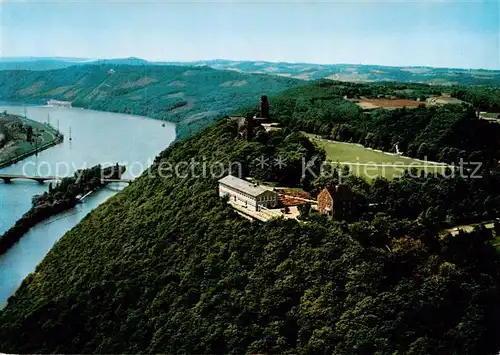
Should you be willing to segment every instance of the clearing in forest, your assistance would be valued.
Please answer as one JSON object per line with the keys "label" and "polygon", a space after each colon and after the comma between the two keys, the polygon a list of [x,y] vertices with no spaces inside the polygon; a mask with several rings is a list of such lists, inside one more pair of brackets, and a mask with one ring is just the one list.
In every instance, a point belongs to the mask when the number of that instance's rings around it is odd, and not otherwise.
{"label": "clearing in forest", "polygon": [[443,173],[446,165],[441,163],[428,162],[399,155],[371,149],[358,144],[339,142],[322,139],[316,136],[308,134],[307,136],[315,143],[326,151],[327,156],[327,160],[344,165],[348,165],[352,174],[362,176],[369,180],[373,180],[377,177],[383,177],[390,179],[397,177],[402,176],[405,170],[410,171],[412,167],[416,168],[419,172],[423,170],[427,173]]}
{"label": "clearing in forest", "polygon": [[413,100],[401,99],[371,99],[363,98],[361,99],[347,99],[348,101],[355,102],[363,109],[375,109],[379,108],[390,109],[402,108],[404,107],[413,108],[417,107],[422,104],[426,104],[423,102]]}

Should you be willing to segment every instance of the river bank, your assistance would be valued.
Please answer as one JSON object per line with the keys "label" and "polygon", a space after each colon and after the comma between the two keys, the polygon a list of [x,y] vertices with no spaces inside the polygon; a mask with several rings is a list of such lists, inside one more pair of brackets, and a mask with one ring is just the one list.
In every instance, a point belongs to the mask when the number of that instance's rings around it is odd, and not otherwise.
{"label": "river bank", "polygon": [[[1,174],[52,176],[71,176],[79,169],[85,169],[96,165],[109,166],[116,164],[124,165],[128,168],[121,178],[131,180],[138,176],[151,165],[155,157],[176,139],[176,125],[144,117],[75,108],[69,108],[26,105],[27,116],[42,123],[47,121],[48,114],[52,123],[59,122],[60,132],[68,137],[71,130],[72,140],[66,139],[60,143],[0,170]],[[0,257],[0,309],[6,304],[7,300],[17,289],[25,277],[32,273],[45,256],[66,232],[70,230],[90,212],[128,186],[128,183],[112,182],[95,191],[74,207],[42,221],[32,227]],[[49,183],[42,184],[29,180],[14,180],[9,184],[5,184],[0,178],[0,236],[10,229],[32,206],[32,196],[48,192]],[[13,114],[24,116],[24,103],[1,103],[0,112],[6,110]]]}
{"label": "river bank", "polygon": [[[21,132],[14,132],[16,133],[13,139],[0,149],[0,169],[16,163],[32,155],[37,154],[42,151],[60,143],[64,140],[64,136],[58,131],[50,125],[17,115],[9,115],[10,117],[14,117],[14,120],[18,120],[22,123],[23,127],[30,127],[34,139],[39,141],[28,141],[28,138]],[[0,119],[7,117],[3,115]]]}
{"label": "river bank", "polygon": [[30,210],[26,213],[8,230],[0,238],[0,255],[6,252],[9,248],[20,240],[32,227],[48,218],[75,207],[79,201],[81,196],[86,195],[97,190],[107,184],[106,179],[119,179],[125,170],[125,166],[114,166],[103,168],[99,165],[88,169],[77,171],[73,177],[68,177],[61,180],[53,187],[51,182],[49,185],[49,191],[41,195],[37,195],[32,198],[33,204]]}

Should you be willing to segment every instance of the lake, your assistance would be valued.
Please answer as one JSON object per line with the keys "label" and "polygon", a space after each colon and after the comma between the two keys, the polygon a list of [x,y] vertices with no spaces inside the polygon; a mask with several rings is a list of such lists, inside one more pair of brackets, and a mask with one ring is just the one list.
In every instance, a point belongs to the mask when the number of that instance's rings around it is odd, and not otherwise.
{"label": "lake", "polygon": [[[70,176],[78,169],[90,167],[100,163],[104,166],[118,163],[128,167],[123,178],[135,178],[152,163],[154,157],[175,140],[175,124],[137,116],[71,108],[31,106],[26,106],[27,118],[42,122],[49,120],[52,126],[58,127],[65,137],[64,142],[8,167],[0,169],[0,173],[54,176]],[[34,270],[57,241],[91,211],[107,199],[127,186],[122,183],[112,183],[86,198],[82,204],[62,214],[54,216],[32,228],[22,239],[0,258],[0,307],[4,306],[7,299],[20,285],[23,279]],[[42,184],[28,180],[13,180],[9,185],[0,181],[0,235],[10,228],[31,206],[31,197],[48,190],[48,183]],[[17,105],[0,105],[0,110],[15,114],[24,115],[24,107]]]}

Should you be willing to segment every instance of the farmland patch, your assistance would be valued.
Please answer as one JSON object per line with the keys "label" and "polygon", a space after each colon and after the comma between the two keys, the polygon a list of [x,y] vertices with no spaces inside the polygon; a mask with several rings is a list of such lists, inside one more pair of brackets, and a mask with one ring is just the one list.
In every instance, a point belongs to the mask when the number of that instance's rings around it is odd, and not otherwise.
{"label": "farmland patch", "polygon": [[348,101],[355,102],[363,109],[374,109],[378,108],[391,109],[406,107],[410,108],[414,107],[418,107],[419,105],[424,104],[423,102],[411,100],[403,99],[371,99],[364,98],[360,99],[347,99]]}

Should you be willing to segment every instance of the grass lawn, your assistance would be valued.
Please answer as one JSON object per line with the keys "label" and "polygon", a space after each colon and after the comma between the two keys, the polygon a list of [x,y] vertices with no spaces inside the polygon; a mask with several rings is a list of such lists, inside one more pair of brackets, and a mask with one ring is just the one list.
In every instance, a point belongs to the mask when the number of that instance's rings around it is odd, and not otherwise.
{"label": "grass lawn", "polygon": [[491,118],[497,119],[495,118],[499,117],[499,113],[485,112],[481,112],[480,115],[484,117]]}
{"label": "grass lawn", "polygon": [[354,144],[325,140],[312,135],[306,134],[311,140],[326,151],[327,159],[334,162],[338,162],[342,165],[349,165],[352,173],[359,175],[371,180],[379,176],[385,177],[391,179],[402,175],[405,169],[410,170],[412,166],[416,167],[419,171],[424,170],[431,173],[444,172],[445,165],[438,165],[398,155],[385,153],[367,148]]}

